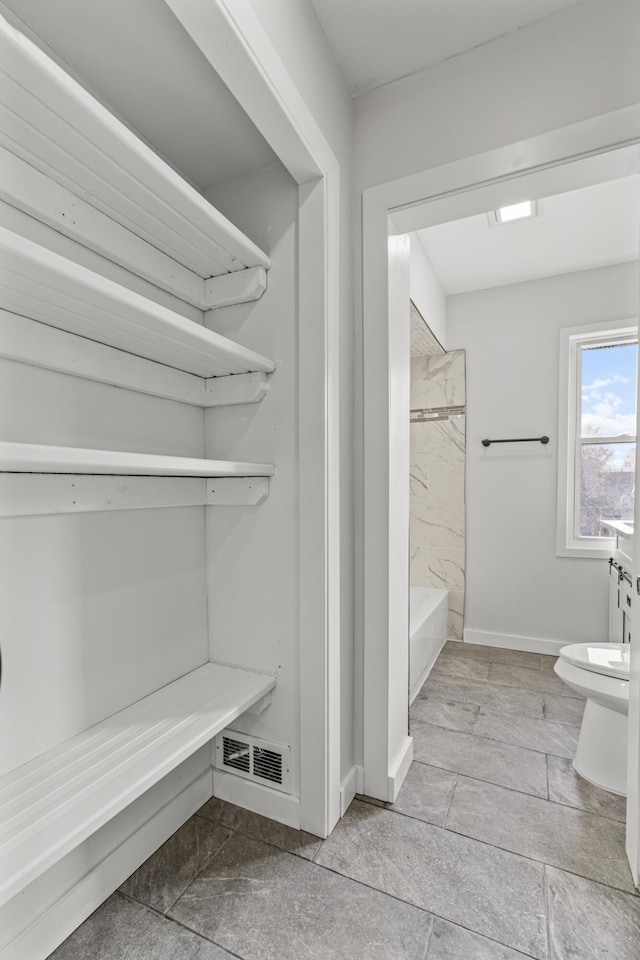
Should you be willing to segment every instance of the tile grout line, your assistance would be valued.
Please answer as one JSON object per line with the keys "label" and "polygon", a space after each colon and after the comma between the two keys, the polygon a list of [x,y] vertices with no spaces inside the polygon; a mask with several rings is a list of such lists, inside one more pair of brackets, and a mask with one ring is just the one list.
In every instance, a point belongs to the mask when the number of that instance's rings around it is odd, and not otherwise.
{"label": "tile grout line", "polygon": [[[520,949],[486,935],[473,928],[452,920],[440,914],[407,900],[403,899],[397,895],[378,888],[364,881],[340,872],[337,868],[314,862],[314,866],[340,877],[348,880],[379,894],[427,915],[432,918],[436,918],[465,930],[471,933],[512,950]],[[521,952],[526,957],[532,957],[532,960],[540,960],[533,955]],[[384,812],[394,813],[397,811],[385,811]]]}
{"label": "tile grout line", "polygon": [[[625,890],[620,887],[584,875],[566,867],[555,864],[548,863],[535,857],[514,851],[487,840],[483,840],[449,827],[440,827],[436,824],[431,823],[401,812],[402,811],[380,808],[383,812],[398,815],[417,822],[426,824],[427,826],[437,830],[442,830],[447,832],[464,838],[492,849],[501,851],[510,855],[529,862],[538,864],[543,867],[548,866],[587,881],[599,884],[604,887],[632,897],[640,896],[640,891],[636,893]],[[329,869],[333,872],[340,873],[337,869],[326,866],[322,864],[315,864],[328,870]],[[541,799],[545,802],[553,802],[551,801],[544,801],[544,798],[535,798]],[[348,876],[348,874],[339,874],[343,876]],[[510,791],[516,793],[520,791]],[[371,889],[379,889],[375,887]]]}
{"label": "tile grout line", "polygon": [[580,878],[589,882],[597,883],[607,888],[632,897],[638,897],[640,893],[636,893],[608,883],[602,880],[598,880],[580,873],[573,869],[544,861],[530,855],[525,855],[486,840],[482,840],[467,833],[447,827],[447,831],[456,835],[485,845],[492,848],[532,862],[539,864],[543,867],[550,867]]}
{"label": "tile grout line", "polygon": [[[284,852],[288,853],[299,858],[306,861],[313,862],[319,850],[315,853],[313,858],[306,857],[295,851],[282,847],[271,841],[246,832],[239,828],[229,826],[220,820],[212,820],[196,811],[193,815],[198,817],[209,824],[216,825],[226,830],[230,831],[231,836],[225,840],[224,845],[236,834],[247,838],[257,840]],[[323,838],[317,838],[318,844],[321,846],[323,842]],[[298,828],[291,827],[292,831]],[[279,824],[282,826],[288,826],[285,824]],[[239,809],[244,810],[247,808],[240,808]],[[246,811],[250,813],[253,811]]]}
{"label": "tile grout line", "polygon": [[[499,680],[491,676],[491,669],[487,677],[475,677],[438,668],[437,658],[425,680],[425,684],[433,672],[438,676],[446,676],[479,683],[491,683],[503,687],[545,694],[561,696],[567,699],[582,700],[586,698],[575,696],[571,693],[567,693],[557,684],[553,684],[559,689],[547,690],[534,687],[530,688],[522,685]],[[543,674],[542,669],[526,667],[515,664],[481,661],[481,663],[488,663],[490,668],[494,666],[515,668],[521,670],[528,670],[533,676]],[[474,661],[463,661],[469,663]]]}
{"label": "tile grout line", "polygon": [[[468,840],[472,840],[476,843],[480,843],[487,847],[491,847],[492,850],[499,850],[514,857],[518,857],[522,860],[527,860],[531,863],[538,863],[544,867],[551,867],[555,870],[560,870],[573,876],[578,877],[591,883],[598,883],[602,886],[610,890],[615,890],[619,892],[631,897],[640,896],[640,890],[637,894],[605,882],[604,880],[596,880],[592,877],[585,877],[583,874],[554,863],[547,863],[546,860],[540,860],[536,858],[499,845],[488,840],[482,840],[469,834],[446,826],[440,827],[435,823],[431,823],[427,820],[422,820],[407,813],[403,813],[399,810],[385,810],[385,813],[394,813],[401,817],[406,817],[419,823],[425,823],[428,827],[433,827],[437,830],[445,830],[449,833],[453,833],[458,837],[464,837]],[[453,796],[447,814],[446,822],[448,822],[451,809],[453,805]],[[461,776],[466,776],[460,773],[456,781],[456,785]],[[533,799],[544,800],[544,797],[536,797]],[[512,793],[521,793],[517,790],[511,790]],[[465,777],[470,780],[476,779],[473,777]],[[503,790],[510,790],[510,787],[504,787]],[[490,786],[499,786],[499,784],[490,784]],[[481,780],[480,783],[486,783],[486,780]],[[553,800],[548,800],[547,803],[553,803]],[[614,820],[614,824],[621,821]],[[524,796],[530,796],[530,794],[524,794]],[[574,807],[568,807],[573,811]],[[557,804],[557,806],[562,806],[562,804]],[[318,864],[318,866],[323,866],[323,864]],[[347,876],[347,874],[342,874],[342,876]],[[581,813],[586,811],[577,811]]]}
{"label": "tile grout line", "polygon": [[[184,893],[195,879],[202,873],[206,866],[202,867],[186,885],[164,911],[122,890],[123,886],[144,866],[147,861],[144,861],[125,881],[117,887],[115,892],[119,893],[131,902],[137,903],[157,913],[161,916],[167,916],[167,912],[171,909]],[[217,856],[230,840],[234,833],[228,828],[218,823],[214,823],[203,818],[199,817],[211,826],[217,826],[222,830],[228,832],[228,836],[223,840],[217,848],[212,860]],[[165,843],[167,843],[192,819],[199,815],[196,813],[172,834]],[[198,861],[198,843],[196,838],[195,846],[196,856],[196,865]],[[146,860],[150,860],[164,844],[163,844]]]}
{"label": "tile grout line", "polygon": [[[162,912],[150,905],[131,897],[118,889],[114,892],[128,902],[141,907],[154,915],[187,931],[192,934],[199,940],[203,942],[212,944],[227,952],[232,957],[237,958],[237,960],[246,960],[239,954],[237,954],[189,926],[181,921]],[[184,893],[192,883],[189,883]]]}
{"label": "tile grout line", "polygon": [[[502,691],[522,692],[536,694],[544,700],[545,697],[558,697],[564,701],[586,703],[585,698],[562,694],[552,691],[520,687],[486,679],[469,677],[463,675],[448,673],[432,669],[415,699],[428,699],[429,695],[428,690],[426,698],[420,695],[431,679],[437,682],[443,679],[451,681],[452,685],[457,681],[467,681],[472,683],[487,684],[491,683],[502,688]],[[501,711],[505,713],[513,713],[518,716],[529,716],[535,719],[549,719],[544,716],[544,701],[542,707],[543,716],[534,718],[532,714],[524,714],[513,711]],[[466,703],[483,708],[492,709],[485,704],[479,704],[474,701],[464,701],[457,700],[458,703]],[[445,697],[436,695],[436,699],[445,700],[455,700],[455,696]],[[551,720],[548,722],[564,722]]]}
{"label": "tile grout line", "polygon": [[584,813],[592,815],[614,823],[624,824],[625,821],[605,814],[582,807],[578,807],[568,803],[553,799],[550,797],[546,798],[538,794],[530,793],[524,790],[491,781],[459,771],[452,770],[448,768],[435,765],[426,761],[416,759],[412,762],[438,770],[440,770],[454,775],[458,778],[462,777],[492,786],[507,790],[511,792],[535,799],[544,800],[561,808],[573,810],[580,813]]}

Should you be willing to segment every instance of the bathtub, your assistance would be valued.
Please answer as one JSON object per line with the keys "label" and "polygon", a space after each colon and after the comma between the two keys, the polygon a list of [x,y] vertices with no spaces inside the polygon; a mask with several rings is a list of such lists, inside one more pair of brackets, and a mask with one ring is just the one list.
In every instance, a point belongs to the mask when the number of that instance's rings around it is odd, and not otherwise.
{"label": "bathtub", "polygon": [[410,646],[409,650],[410,662],[409,680],[410,692],[410,703],[414,700],[447,638],[448,612],[448,591],[443,589],[410,587]]}

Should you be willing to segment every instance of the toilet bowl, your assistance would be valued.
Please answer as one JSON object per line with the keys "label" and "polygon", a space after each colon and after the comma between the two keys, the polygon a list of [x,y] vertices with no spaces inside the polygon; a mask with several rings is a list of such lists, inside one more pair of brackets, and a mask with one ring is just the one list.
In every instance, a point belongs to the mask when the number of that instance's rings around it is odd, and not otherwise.
{"label": "toilet bowl", "polygon": [[576,754],[573,764],[576,771],[587,780],[597,786],[619,795],[626,796],[627,748],[627,722],[629,698],[629,677],[630,653],[629,644],[603,642],[574,644],[561,648],[554,670],[565,683],[587,700],[581,727]]}

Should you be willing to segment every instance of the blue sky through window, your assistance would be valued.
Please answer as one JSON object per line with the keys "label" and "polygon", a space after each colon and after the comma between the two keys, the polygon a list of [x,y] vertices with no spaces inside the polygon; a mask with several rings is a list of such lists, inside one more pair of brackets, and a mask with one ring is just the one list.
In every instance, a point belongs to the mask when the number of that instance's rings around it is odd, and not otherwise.
{"label": "blue sky through window", "polygon": [[582,408],[581,412],[582,436],[608,436],[613,437],[623,434],[636,435],[636,383],[637,343],[582,349]]}

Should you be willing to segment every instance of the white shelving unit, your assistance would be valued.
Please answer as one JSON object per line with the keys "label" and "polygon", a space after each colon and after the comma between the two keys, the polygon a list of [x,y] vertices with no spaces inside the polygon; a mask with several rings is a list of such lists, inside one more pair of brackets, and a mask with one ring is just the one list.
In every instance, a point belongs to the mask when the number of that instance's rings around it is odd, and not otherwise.
{"label": "white shelving unit", "polygon": [[189,458],[45,445],[9,442],[0,442],[0,472],[55,474],[87,474],[170,477],[242,477],[273,476],[275,469],[272,464],[266,464]]}
{"label": "white shelving unit", "polygon": [[[0,145],[69,191],[200,277],[209,278],[244,269],[271,266],[267,256],[96,99],[29,40],[0,18],[0,61],[4,78],[0,88]],[[13,187],[4,186],[9,198]],[[16,184],[16,202],[21,202]],[[71,234],[74,224],[67,224]]]}
{"label": "white shelving unit", "polygon": [[[274,362],[206,328],[206,311],[258,299],[265,291],[269,258],[65,71],[0,17],[0,213],[19,228],[25,215],[38,221],[39,235],[60,248],[49,228],[100,255],[92,261],[105,276],[71,260],[75,247],[64,240],[70,258],[0,226],[0,358],[203,407],[258,402],[265,396]],[[0,778],[0,903],[13,898],[246,711],[264,708],[275,678],[209,662]],[[267,496],[272,464],[201,459],[2,441],[0,445],[0,517],[202,504],[257,506]],[[166,294],[182,300],[191,319],[107,277],[137,277],[159,288],[158,298],[170,303]]]}
{"label": "white shelving unit", "polygon": [[[0,356],[200,406],[257,402],[265,396],[275,363],[206,328],[204,319],[213,309],[258,299],[266,288],[270,258],[208,202],[107,109],[36,46],[0,17],[0,215],[9,204],[201,311],[201,325],[4,228],[0,240],[0,310]],[[33,326],[37,321],[59,330],[52,349],[43,349]],[[245,377],[245,382],[218,383],[226,377]],[[22,327],[10,315],[23,319]]]}
{"label": "white shelving unit", "polygon": [[18,235],[0,227],[0,305],[6,310],[156,362],[206,378],[253,372],[271,373],[275,367],[272,361],[236,344],[232,341]]}
{"label": "white shelving unit", "polygon": [[0,442],[0,516],[17,516],[176,506],[213,505],[260,505],[268,494],[269,479],[276,471],[271,464],[202,459],[9,442]]}
{"label": "white shelving unit", "polygon": [[83,841],[236,719],[266,697],[276,684],[273,677],[239,669],[208,663],[121,711],[0,779],[0,905],[7,901]]}

